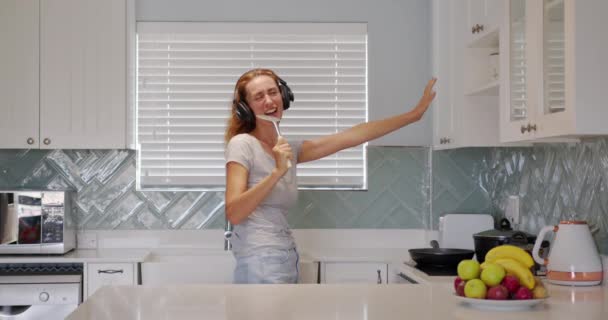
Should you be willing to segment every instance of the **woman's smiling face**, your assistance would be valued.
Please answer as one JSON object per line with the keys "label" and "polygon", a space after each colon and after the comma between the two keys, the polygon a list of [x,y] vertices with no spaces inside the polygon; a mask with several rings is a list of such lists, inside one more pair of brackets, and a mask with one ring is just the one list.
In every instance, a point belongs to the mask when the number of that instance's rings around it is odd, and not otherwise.
{"label": "woman's smiling face", "polygon": [[255,115],[266,115],[276,117],[280,119],[282,116],[283,111],[282,98],[280,91],[274,79],[265,75],[254,77],[245,87],[247,93],[246,100]]}

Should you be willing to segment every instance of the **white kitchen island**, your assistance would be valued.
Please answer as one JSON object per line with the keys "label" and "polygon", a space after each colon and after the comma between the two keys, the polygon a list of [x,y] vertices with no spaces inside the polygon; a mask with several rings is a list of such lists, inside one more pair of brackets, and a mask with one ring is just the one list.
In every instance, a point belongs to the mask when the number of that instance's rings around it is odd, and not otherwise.
{"label": "white kitchen island", "polygon": [[434,319],[499,320],[514,319],[591,320],[608,319],[608,287],[575,288],[547,285],[551,296],[544,304],[522,311],[497,311],[479,310],[460,303],[453,297],[453,291],[450,284],[444,281],[413,285],[318,285],[314,284],[298,285],[190,285],[155,287],[138,286],[106,287],[99,290],[67,318],[72,320],[105,319],[260,319],[266,320],[279,319],[384,319]]}

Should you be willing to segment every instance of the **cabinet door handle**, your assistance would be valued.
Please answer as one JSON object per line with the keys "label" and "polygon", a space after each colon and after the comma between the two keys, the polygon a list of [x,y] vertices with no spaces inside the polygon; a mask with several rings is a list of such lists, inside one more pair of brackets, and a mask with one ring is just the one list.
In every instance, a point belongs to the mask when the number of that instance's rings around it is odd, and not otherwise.
{"label": "cabinet door handle", "polygon": [[477,26],[473,26],[471,30],[472,34],[475,34],[477,31]]}
{"label": "cabinet door handle", "polygon": [[478,25],[478,31],[477,32],[485,31],[484,30],[484,25]]}
{"label": "cabinet door handle", "polygon": [[116,270],[109,269],[107,270],[98,270],[98,274],[111,274],[124,273],[123,270],[124,269]]}
{"label": "cabinet door handle", "polygon": [[521,129],[521,133],[524,134],[528,129],[523,125],[522,124],[520,131]]}
{"label": "cabinet door handle", "polygon": [[536,124],[532,125],[530,125],[529,123],[527,128],[530,133],[532,130],[536,132],[537,130],[537,128]]}
{"label": "cabinet door handle", "polygon": [[27,139],[27,144],[29,145],[33,145],[35,141],[34,139],[30,137],[30,138]]}
{"label": "cabinet door handle", "polygon": [[45,145],[49,145],[51,144],[51,140],[49,138],[45,138],[43,141],[43,142]]}
{"label": "cabinet door handle", "polygon": [[381,271],[379,268],[377,271],[377,284],[382,284],[382,280]]}

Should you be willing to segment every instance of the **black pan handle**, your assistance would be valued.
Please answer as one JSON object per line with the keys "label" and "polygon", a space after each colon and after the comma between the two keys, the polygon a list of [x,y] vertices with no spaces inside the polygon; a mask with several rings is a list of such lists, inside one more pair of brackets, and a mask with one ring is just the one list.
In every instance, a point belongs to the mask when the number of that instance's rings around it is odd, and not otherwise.
{"label": "black pan handle", "polygon": [[504,218],[502,218],[500,222],[500,230],[505,231],[512,230],[511,225],[508,219]]}

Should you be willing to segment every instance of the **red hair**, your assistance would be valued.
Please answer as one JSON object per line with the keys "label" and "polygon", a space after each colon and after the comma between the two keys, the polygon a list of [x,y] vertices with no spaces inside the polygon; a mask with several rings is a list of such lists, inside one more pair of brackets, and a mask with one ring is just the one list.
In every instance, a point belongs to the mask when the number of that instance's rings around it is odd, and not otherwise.
{"label": "red hair", "polygon": [[244,101],[246,102],[246,95],[247,97],[246,86],[250,81],[259,76],[270,76],[279,86],[279,78],[274,71],[267,69],[253,69],[243,74],[238,80],[235,87],[234,98],[232,102],[231,115],[227,123],[227,128],[225,132],[225,143],[228,143],[233,136],[243,133],[247,133],[251,131],[247,129],[247,124],[239,119],[236,114],[236,108],[239,102]]}

